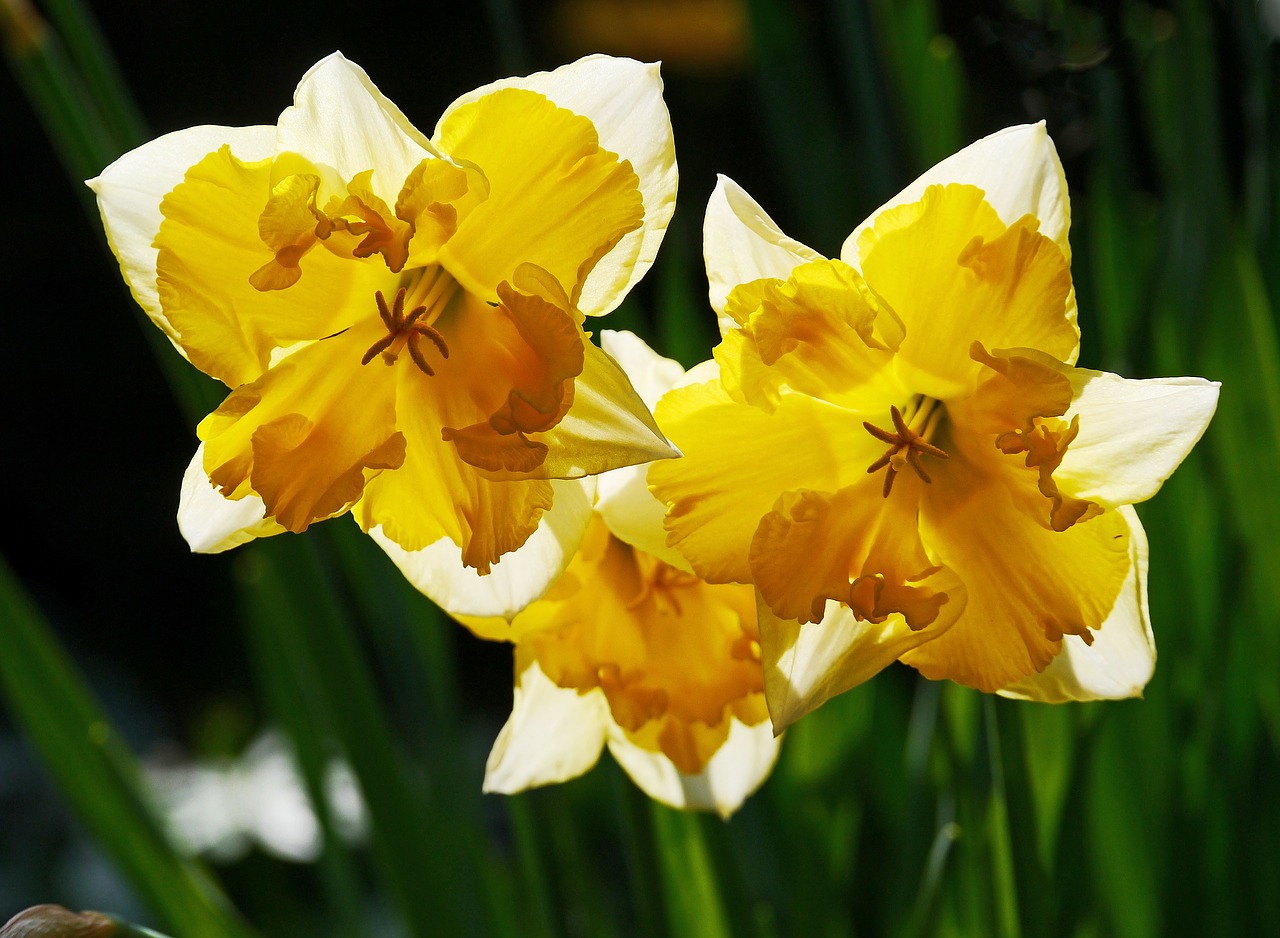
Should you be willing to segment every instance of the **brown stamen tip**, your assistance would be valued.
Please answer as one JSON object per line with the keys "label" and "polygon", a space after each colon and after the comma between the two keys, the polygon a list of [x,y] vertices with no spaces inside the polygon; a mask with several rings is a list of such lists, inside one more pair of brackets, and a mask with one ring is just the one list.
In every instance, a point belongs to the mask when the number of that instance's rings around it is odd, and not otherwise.
{"label": "brown stamen tip", "polygon": [[361,365],[366,365],[371,361],[380,353],[389,347],[396,337],[394,334],[389,334],[376,342],[366,352],[361,360]]}
{"label": "brown stamen tip", "polygon": [[950,458],[946,452],[928,441],[924,434],[930,433],[935,422],[929,419],[929,413],[936,404],[927,402],[920,407],[928,406],[929,410],[923,413],[918,408],[913,415],[913,421],[924,429],[923,434],[910,426],[898,407],[891,405],[890,414],[894,431],[885,430],[867,421],[863,422],[864,429],[879,441],[889,444],[890,449],[866,468],[869,475],[887,467],[882,496],[887,497],[891,491],[897,474],[905,466],[909,466],[922,481],[928,484],[933,481],[921,462],[921,455],[925,454],[942,459]]}
{"label": "brown stamen tip", "polygon": [[418,339],[420,333],[415,332],[411,333],[407,343],[408,350],[413,361],[421,370],[429,376],[434,376],[435,373],[423,355],[419,346]]}
{"label": "brown stamen tip", "polygon": [[419,334],[425,336],[430,339],[440,353],[443,358],[447,359],[449,356],[449,349],[443,335],[437,330],[430,326],[418,322],[414,327],[415,334]]}
{"label": "brown stamen tip", "polygon": [[419,338],[426,335],[444,358],[448,359],[449,351],[444,338],[435,328],[419,320],[429,309],[424,305],[416,307],[406,316],[404,311],[407,289],[401,286],[389,307],[382,291],[375,291],[375,300],[379,314],[388,333],[373,344],[362,357],[361,364],[366,365],[380,354],[387,365],[392,365],[397,361],[401,343],[407,347],[414,364],[428,376],[434,376],[435,372],[426,359],[419,345]]}

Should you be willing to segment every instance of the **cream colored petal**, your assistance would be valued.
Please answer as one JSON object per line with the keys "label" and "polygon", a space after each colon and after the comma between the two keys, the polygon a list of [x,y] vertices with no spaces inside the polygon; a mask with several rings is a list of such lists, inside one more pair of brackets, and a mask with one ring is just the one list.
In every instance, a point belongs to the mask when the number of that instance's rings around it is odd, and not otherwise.
{"label": "cream colored petal", "polygon": [[238,159],[248,162],[268,158],[274,154],[275,128],[270,126],[231,127],[200,126],[166,134],[121,156],[86,184],[95,192],[107,237],[135,300],[155,323],[172,338],[174,331],[163,315],[157,291],[156,268],[158,249],[153,245],[163,219],[160,208],[163,197],[182,182],[188,169],[225,144]]}
{"label": "cream colored petal", "polygon": [[201,442],[184,474],[177,517],[179,529],[194,553],[219,553],[255,539],[280,533],[286,530],[273,519],[265,518],[265,506],[260,498],[252,494],[238,500],[226,499],[211,483],[204,469],[204,454],[205,444]]}
{"label": "cream colored petal", "polygon": [[757,593],[757,608],[761,640],[765,692],[775,732],[780,732],[828,700],[874,676],[910,649],[921,645],[947,631],[965,609],[967,593],[962,583],[944,569],[936,575],[940,587],[951,596],[936,620],[926,627],[913,632],[896,613],[879,624],[857,618],[849,607],[828,600],[825,616],[820,622],[805,624],[778,618]]}
{"label": "cream colored petal", "polygon": [[1113,374],[1075,369],[1071,372],[1074,400],[1064,419],[1080,418],[1080,434],[1072,441],[1054,477],[1063,491],[1110,507],[1140,502],[1153,496],[1203,435],[1217,407],[1220,383],[1197,378],[1126,379]]}
{"label": "cream colored petal", "polygon": [[522,655],[517,651],[517,679],[511,716],[500,732],[487,760],[483,791],[491,793],[511,794],[533,787],[565,781],[583,774],[597,763],[604,744],[609,717],[608,705],[602,692],[596,690],[581,696],[576,690],[560,688],[544,675],[535,660],[523,667]]}
{"label": "cream colored petal", "polygon": [[389,204],[394,204],[407,176],[425,157],[438,155],[430,143],[377,88],[363,69],[336,51],[313,66],[300,81],[294,95],[294,104],[281,113],[277,130],[276,152],[297,152],[325,170],[322,180],[321,203],[358,173],[373,169],[372,188]]}
{"label": "cream colored petal", "polygon": [[[596,510],[616,537],[681,569],[692,570],[683,556],[666,545],[666,533],[663,526],[665,507],[648,491],[647,480],[648,463],[605,472],[597,476]],[[684,370],[678,362],[658,355],[640,338],[630,333],[605,330],[601,334],[601,346],[624,370],[647,407],[652,409],[663,394],[683,378]]]}
{"label": "cream colored petal", "polygon": [[419,551],[406,551],[375,527],[368,532],[412,584],[448,612],[466,616],[510,618],[539,597],[557,580],[573,557],[590,521],[594,479],[574,481],[551,481],[555,496],[552,508],[543,514],[535,531],[519,549],[506,554],[483,576],[462,563],[460,548],[447,537]]}
{"label": "cream colored petal", "polygon": [[787,236],[745,190],[728,177],[720,175],[709,201],[704,222],[704,253],[709,285],[710,304],[717,314],[722,333],[736,325],[724,312],[727,295],[738,285],[764,278],[787,279],[797,265],[823,258],[816,251]]}
{"label": "cream colored petal", "polygon": [[611,311],[651,266],[674,210],[678,175],[669,115],[662,97],[663,88],[658,65],[602,55],[592,55],[551,71],[500,80],[463,95],[446,109],[445,116],[458,107],[500,88],[521,88],[541,93],[559,106],[589,118],[595,126],[602,147],[628,161],[639,177],[644,207],[643,227],[626,235],[593,269],[583,288],[578,307],[589,315],[602,315]]}
{"label": "cream colored petal", "polygon": [[727,819],[738,809],[748,796],[755,792],[768,776],[776,761],[780,743],[768,721],[751,727],[731,718],[729,736],[698,775],[681,774],[665,755],[636,746],[615,726],[611,727],[608,743],[610,752],[635,783],[650,797],[673,808],[712,811]]}
{"label": "cream colored petal", "polygon": [[1133,507],[1123,506],[1117,509],[1130,525],[1131,561],[1130,570],[1114,608],[1100,627],[1093,632],[1093,645],[1069,638],[1063,642],[1063,651],[1043,670],[999,691],[1002,696],[1052,703],[1074,701],[1139,697],[1154,672],[1156,652],[1149,611],[1147,590],[1148,546],[1144,531]]}
{"label": "cream colored petal", "polygon": [[600,334],[600,346],[622,369],[647,407],[652,410],[663,395],[680,381],[685,372],[679,362],[662,356],[649,347],[643,339],[628,331],[602,330]]}
{"label": "cream colored petal", "polygon": [[613,359],[585,339],[583,372],[575,380],[573,405],[559,423],[539,438],[549,446],[547,457],[537,474],[551,478],[572,478],[679,455],[659,430],[648,408],[635,391],[627,376]]}
{"label": "cream colored petal", "polygon": [[1070,210],[1066,179],[1055,147],[1043,122],[1009,127],[976,141],[931,168],[869,216],[844,242],[840,257],[848,263],[860,268],[858,238],[880,213],[890,208],[919,200],[928,186],[935,184],[961,183],[974,185],[984,190],[987,200],[1007,226],[1030,213],[1039,220],[1041,233],[1055,241],[1070,260],[1069,240]]}

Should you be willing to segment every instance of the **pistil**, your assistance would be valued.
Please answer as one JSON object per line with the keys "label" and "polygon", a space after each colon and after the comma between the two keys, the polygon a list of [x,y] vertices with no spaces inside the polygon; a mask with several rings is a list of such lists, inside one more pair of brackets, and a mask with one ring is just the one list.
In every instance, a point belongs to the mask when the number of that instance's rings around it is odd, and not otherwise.
{"label": "pistil", "polygon": [[429,377],[435,374],[421,347],[421,339],[425,337],[434,345],[444,359],[449,358],[449,349],[444,337],[432,324],[438,318],[458,288],[457,283],[441,269],[430,284],[421,303],[405,314],[407,289],[401,286],[390,306],[381,291],[374,292],[379,314],[388,332],[365,352],[360,362],[365,366],[380,354],[388,366],[396,362],[400,353],[406,349],[415,365]]}
{"label": "pistil", "polygon": [[909,422],[896,406],[891,406],[890,413],[894,428],[891,432],[864,420],[863,427],[875,438],[890,445],[890,449],[868,467],[867,472],[871,474],[887,467],[882,495],[887,498],[891,492],[897,473],[908,465],[924,483],[931,483],[931,478],[921,463],[921,453],[947,460],[948,453],[929,442],[944,412],[936,400],[926,397],[912,414]]}

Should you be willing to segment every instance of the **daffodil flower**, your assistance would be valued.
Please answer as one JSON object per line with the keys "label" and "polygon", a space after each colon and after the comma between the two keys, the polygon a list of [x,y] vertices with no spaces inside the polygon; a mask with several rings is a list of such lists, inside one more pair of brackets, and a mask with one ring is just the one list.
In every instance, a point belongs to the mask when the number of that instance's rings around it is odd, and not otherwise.
{"label": "daffodil flower", "polygon": [[[190,362],[233,388],[226,400],[197,427],[201,444],[184,483],[179,523],[195,550],[221,550],[257,536],[294,530],[348,511],[410,571],[424,565],[453,588],[446,566],[483,573],[528,542],[552,506],[559,482],[673,454],[619,367],[588,341],[583,316],[609,313],[651,264],[673,209],[677,170],[657,66],[595,55],[551,72],[497,82],[462,97],[448,108],[430,139],[414,128],[359,67],[335,52],[308,71],[276,126],[200,127],[169,134],[127,154],[92,181],[110,241],[136,300]],[[573,508],[525,559],[544,570],[524,577],[534,591],[558,574],[590,517]]]}
{"label": "daffodil flower", "polygon": [[1146,602],[1147,543],[1132,505],[1152,496],[1203,433],[1216,407],[1218,384],[1195,378],[1131,380],[1074,366],[1079,344],[1068,240],[1069,214],[1065,177],[1043,125],[1011,128],[979,141],[932,169],[854,231],[831,261],[785,235],[741,188],[721,178],[706,215],[705,244],[711,299],[724,331],[710,379],[675,390],[663,398],[655,414],[685,458],[649,469],[654,492],[669,506],[669,538],[711,582],[753,582],[758,593],[766,691],[777,729],[899,659],[931,678],[946,678],[990,692],[1048,701],[1136,696],[1152,674],[1155,655]]}
{"label": "daffodil flower", "polygon": [[[463,618],[480,636],[513,641],[516,679],[513,711],[489,756],[484,789],[505,794],[576,777],[595,765],[605,745],[638,786],[652,797],[673,807],[713,810],[727,817],[765,780],[779,752],[764,699],[754,593],[748,585],[705,583],[690,571],[686,562],[663,544],[663,507],[646,490],[644,466],[607,472],[593,480],[595,513],[588,535],[560,580],[540,599],[510,618]],[[684,375],[678,364],[656,355],[639,339],[627,333],[603,333],[602,346],[623,365],[647,403],[652,402]]]}

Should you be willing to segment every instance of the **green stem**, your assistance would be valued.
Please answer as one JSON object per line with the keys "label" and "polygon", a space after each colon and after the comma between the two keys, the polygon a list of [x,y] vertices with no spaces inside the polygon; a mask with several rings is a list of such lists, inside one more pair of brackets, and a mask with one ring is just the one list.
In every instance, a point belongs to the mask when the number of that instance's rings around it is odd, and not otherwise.
{"label": "green stem", "polygon": [[675,811],[654,802],[650,809],[665,894],[671,934],[677,938],[730,938],[732,932],[702,828],[704,818],[690,812]]}

